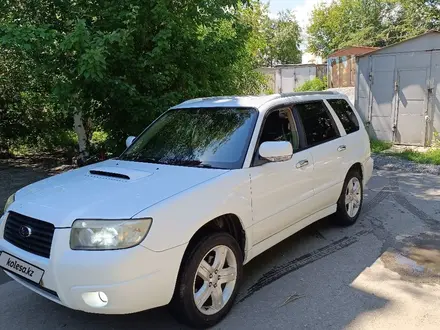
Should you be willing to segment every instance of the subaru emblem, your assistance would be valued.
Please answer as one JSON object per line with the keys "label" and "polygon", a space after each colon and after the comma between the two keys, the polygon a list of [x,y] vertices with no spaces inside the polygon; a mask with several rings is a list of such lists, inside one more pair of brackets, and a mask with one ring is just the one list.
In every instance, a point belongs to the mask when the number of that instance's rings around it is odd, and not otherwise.
{"label": "subaru emblem", "polygon": [[21,227],[20,225],[19,232],[20,236],[24,237],[22,238],[27,238],[31,236],[32,234],[32,229],[30,227],[23,225]]}

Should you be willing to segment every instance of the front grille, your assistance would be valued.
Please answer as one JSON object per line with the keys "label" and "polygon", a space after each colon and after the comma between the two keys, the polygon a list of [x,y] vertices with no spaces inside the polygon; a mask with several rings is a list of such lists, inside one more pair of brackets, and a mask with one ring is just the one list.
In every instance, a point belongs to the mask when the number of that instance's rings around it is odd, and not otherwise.
{"label": "front grille", "polygon": [[[48,258],[50,257],[50,253],[54,231],[55,229],[54,225],[49,223],[28,217],[14,212],[10,212],[6,221],[4,235],[4,239],[10,243],[24,250],[43,257]],[[31,234],[29,237],[25,237],[20,234],[20,229],[23,225],[31,229]]]}

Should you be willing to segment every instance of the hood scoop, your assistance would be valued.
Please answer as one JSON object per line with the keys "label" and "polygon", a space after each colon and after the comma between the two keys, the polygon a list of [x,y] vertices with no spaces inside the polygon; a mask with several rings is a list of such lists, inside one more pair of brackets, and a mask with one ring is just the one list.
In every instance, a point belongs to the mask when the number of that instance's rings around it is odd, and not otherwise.
{"label": "hood scoop", "polygon": [[150,176],[152,173],[144,171],[127,168],[119,167],[97,167],[91,170],[86,174],[89,176],[104,178],[112,180],[119,180],[124,181],[131,180],[135,180]]}
{"label": "hood scoop", "polygon": [[113,178],[123,179],[130,180],[130,177],[127,175],[118,173],[102,171],[103,170],[90,170],[89,173],[93,175],[104,176],[110,177]]}

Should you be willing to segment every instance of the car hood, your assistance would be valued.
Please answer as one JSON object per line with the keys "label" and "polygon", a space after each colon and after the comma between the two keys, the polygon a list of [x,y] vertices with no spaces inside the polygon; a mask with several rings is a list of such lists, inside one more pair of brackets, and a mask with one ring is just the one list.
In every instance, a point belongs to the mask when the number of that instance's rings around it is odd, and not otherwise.
{"label": "car hood", "polygon": [[128,219],[145,209],[170,197],[218,176],[228,172],[228,170],[185,167],[132,162],[113,160],[110,160],[74,170],[39,181],[19,190],[16,195],[16,200],[11,206],[10,210],[38,219],[53,223],[56,227],[70,227],[75,219],[83,218],[96,219]]}

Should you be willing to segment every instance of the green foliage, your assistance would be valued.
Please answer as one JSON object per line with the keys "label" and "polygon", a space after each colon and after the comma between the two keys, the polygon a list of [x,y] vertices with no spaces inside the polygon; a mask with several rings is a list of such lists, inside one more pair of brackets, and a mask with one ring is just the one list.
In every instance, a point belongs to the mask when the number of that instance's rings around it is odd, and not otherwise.
{"label": "green foliage", "polygon": [[81,112],[86,123],[91,122],[90,129],[99,124],[99,128],[108,134],[105,145],[113,151],[123,150],[126,136],[137,134],[156,117],[171,106],[188,98],[216,95],[257,93],[264,84],[264,77],[255,71],[259,50],[264,48],[265,40],[258,29],[262,8],[258,0],[242,1],[233,0],[172,2],[164,0],[123,0],[117,1],[95,0],[59,1],[45,0],[37,1],[11,0],[0,3],[0,142],[6,150],[14,139],[35,139],[60,129],[68,130],[73,126],[72,119],[74,113]]}
{"label": "green foliage", "polygon": [[327,89],[327,83],[326,79],[320,80],[322,79],[317,78],[316,78],[309,80],[294,90],[297,92],[312,91],[321,91]]}
{"label": "green foliage", "polygon": [[392,153],[392,155],[412,161],[416,162],[417,163],[429,164],[440,165],[440,149],[432,148],[424,152],[421,152],[413,150],[408,149],[401,152]]}
{"label": "green foliage", "polygon": [[372,152],[375,153],[380,153],[391,148],[393,144],[390,142],[383,141],[379,140],[371,139],[370,142],[370,147]]}
{"label": "green foliage", "polygon": [[300,49],[301,37],[301,30],[293,12],[289,11],[281,11],[276,19],[269,18],[267,12],[263,17],[261,29],[265,40],[265,48],[262,48],[260,52],[260,61],[261,65],[271,67],[277,64],[290,64],[301,63],[301,53]]}
{"label": "green foliage", "polygon": [[423,33],[431,29],[440,29],[440,7],[437,0],[336,0],[327,5],[322,3],[313,10],[310,24],[308,28],[308,47],[311,52],[325,57],[333,51],[345,47],[358,45],[383,47]]}
{"label": "green foliage", "polygon": [[74,131],[67,129],[59,129],[54,131],[48,132],[45,134],[36,134],[28,138],[17,138],[11,141],[8,149],[11,154],[16,156],[20,156],[32,154],[37,154],[43,152],[63,151],[65,153],[72,155],[76,153],[78,141],[77,142],[77,137]]}

